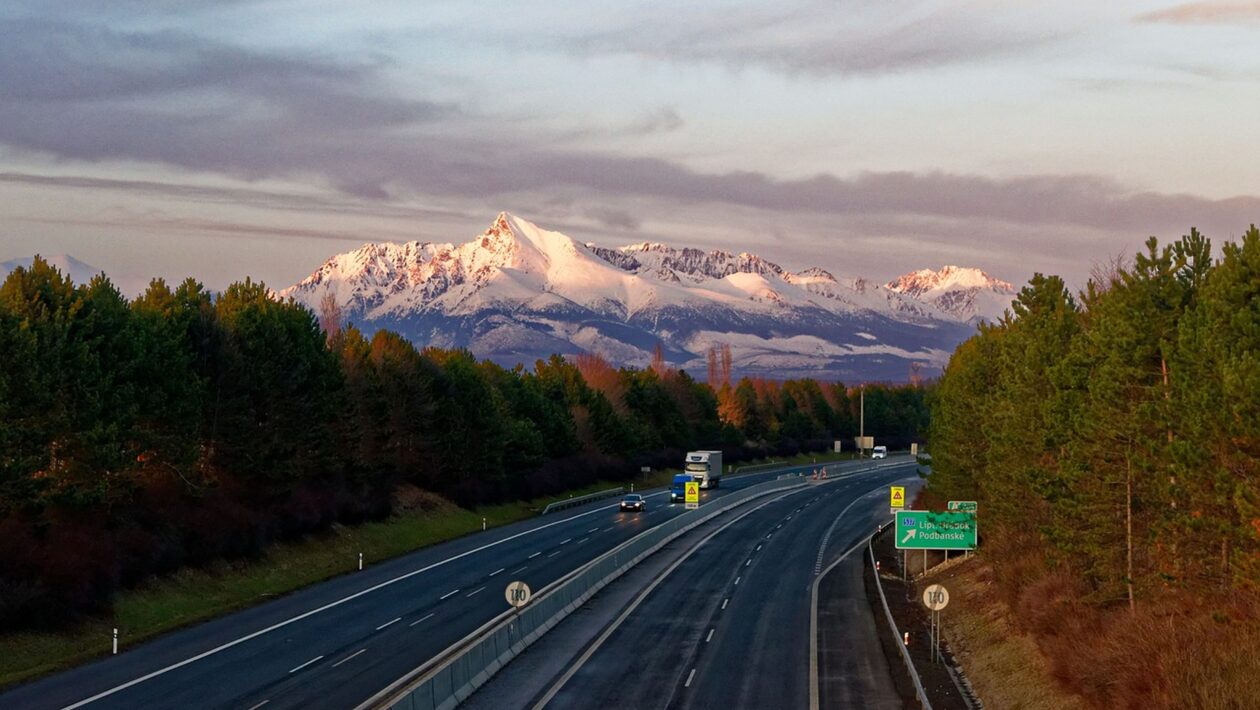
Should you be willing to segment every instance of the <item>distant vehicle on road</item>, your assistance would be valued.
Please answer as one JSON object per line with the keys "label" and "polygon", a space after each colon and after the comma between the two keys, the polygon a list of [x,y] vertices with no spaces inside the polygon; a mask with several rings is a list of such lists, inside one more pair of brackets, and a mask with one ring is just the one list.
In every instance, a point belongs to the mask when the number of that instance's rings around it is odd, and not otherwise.
{"label": "distant vehicle on road", "polygon": [[718,488],[722,477],[722,451],[695,451],[686,453],[685,472],[691,475],[693,480],[699,482],[702,489]]}
{"label": "distant vehicle on road", "polygon": [[642,495],[636,494],[628,494],[620,501],[620,511],[630,511],[643,512],[646,510],[645,501]]}
{"label": "distant vehicle on road", "polygon": [[887,458],[887,446],[875,446],[872,450],[872,459],[883,459]]}
{"label": "distant vehicle on road", "polygon": [[685,484],[695,480],[691,474],[675,474],[672,480],[670,492],[670,499],[671,503],[685,500]]}

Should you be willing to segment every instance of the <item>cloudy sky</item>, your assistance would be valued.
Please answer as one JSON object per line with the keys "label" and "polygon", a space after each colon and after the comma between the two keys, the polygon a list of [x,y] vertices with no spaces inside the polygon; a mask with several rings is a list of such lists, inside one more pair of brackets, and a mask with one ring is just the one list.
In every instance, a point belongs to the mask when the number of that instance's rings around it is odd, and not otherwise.
{"label": "cloudy sky", "polygon": [[7,0],[0,9],[0,259],[65,252],[126,278],[194,275],[215,289],[247,274],[281,287],[307,275],[328,255],[378,240],[464,241],[485,228],[500,209],[607,246],[646,240],[755,252],[794,268],[817,264],[841,274],[886,278],[914,268],[952,263],[977,266],[1016,282],[1036,271],[1062,273],[1079,286],[1095,261],[1137,249],[1148,235],[1175,238],[1196,224],[1219,244],[1260,219],[1260,2],[923,2],[911,0],[582,2],[347,2],[148,0]]}

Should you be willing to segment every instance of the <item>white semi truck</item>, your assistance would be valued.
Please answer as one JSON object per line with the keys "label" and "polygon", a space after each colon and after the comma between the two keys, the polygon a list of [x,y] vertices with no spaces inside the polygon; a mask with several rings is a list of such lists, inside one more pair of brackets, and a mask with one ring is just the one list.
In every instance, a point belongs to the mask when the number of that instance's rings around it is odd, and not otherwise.
{"label": "white semi truck", "polygon": [[719,488],[723,470],[721,451],[695,451],[687,453],[684,469],[686,473],[692,476],[693,480],[698,481],[701,489]]}

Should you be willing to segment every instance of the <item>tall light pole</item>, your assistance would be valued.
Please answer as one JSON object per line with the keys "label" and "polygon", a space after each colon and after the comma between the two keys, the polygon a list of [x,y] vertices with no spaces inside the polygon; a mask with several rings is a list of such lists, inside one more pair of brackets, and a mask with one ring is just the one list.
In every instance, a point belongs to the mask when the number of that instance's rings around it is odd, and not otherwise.
{"label": "tall light pole", "polygon": [[860,418],[859,441],[859,458],[863,457],[864,449],[863,445],[864,443],[864,382],[860,387]]}

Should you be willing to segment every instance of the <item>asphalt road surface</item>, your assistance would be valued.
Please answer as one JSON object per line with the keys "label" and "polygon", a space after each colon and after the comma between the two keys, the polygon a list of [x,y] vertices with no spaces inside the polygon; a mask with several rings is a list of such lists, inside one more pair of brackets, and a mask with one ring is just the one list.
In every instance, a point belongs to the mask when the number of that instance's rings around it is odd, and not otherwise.
{"label": "asphalt road surface", "polygon": [[[871,534],[878,523],[888,520],[888,484],[915,474],[912,460],[888,470],[807,488],[766,505],[709,539],[657,586],[549,701],[548,708],[809,708],[810,591],[817,572]],[[854,655],[874,654],[879,662],[850,662],[847,667],[845,697],[852,707],[882,707],[895,693],[872,623],[853,625],[849,638],[829,638],[836,646],[848,641]]]}
{"label": "asphalt road surface", "polygon": [[[502,590],[510,580],[523,580],[537,590],[620,543],[683,512],[683,505],[670,505],[665,491],[650,491],[646,514],[620,514],[614,499],[472,535],[406,555],[257,606],[166,635],[113,656],[21,686],[0,695],[1,708],[257,708],[352,708],[508,608]],[[811,466],[796,466],[725,478],[720,489],[702,492],[702,502],[786,473],[808,470]],[[872,466],[870,461],[833,464],[833,471]]]}

